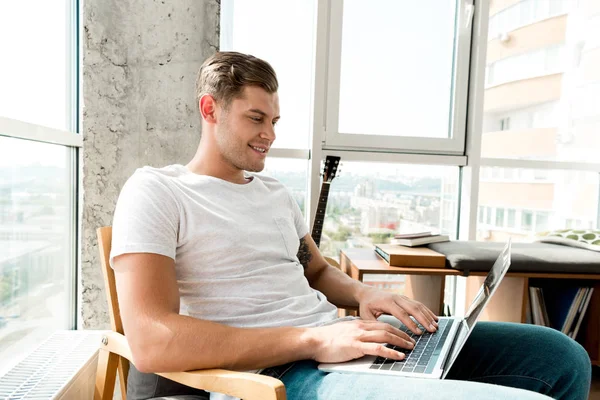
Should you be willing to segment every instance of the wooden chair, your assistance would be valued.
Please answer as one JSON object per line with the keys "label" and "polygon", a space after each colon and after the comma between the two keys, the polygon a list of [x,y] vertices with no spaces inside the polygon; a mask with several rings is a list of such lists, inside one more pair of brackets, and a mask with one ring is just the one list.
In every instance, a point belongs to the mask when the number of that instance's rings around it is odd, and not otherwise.
{"label": "wooden chair", "polygon": [[[109,312],[112,330],[103,335],[99,353],[94,400],[101,400],[112,399],[118,369],[122,399],[126,400],[127,377],[132,354],[124,334],[117,296],[114,272],[109,264],[109,256],[111,247],[112,233],[112,227],[104,227],[97,230],[100,257],[109,307]],[[188,386],[206,391],[223,393],[247,400],[286,400],[285,387],[280,380],[264,375],[216,369],[169,373],[158,373],[158,375]]]}

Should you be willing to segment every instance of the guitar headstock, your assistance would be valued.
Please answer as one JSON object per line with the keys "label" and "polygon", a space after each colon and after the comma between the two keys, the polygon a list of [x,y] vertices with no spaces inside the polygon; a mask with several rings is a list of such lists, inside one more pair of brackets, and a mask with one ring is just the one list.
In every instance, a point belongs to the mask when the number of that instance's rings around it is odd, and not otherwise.
{"label": "guitar headstock", "polygon": [[327,156],[325,160],[322,174],[323,178],[323,183],[327,182],[330,183],[335,177],[339,170],[340,157],[336,156]]}

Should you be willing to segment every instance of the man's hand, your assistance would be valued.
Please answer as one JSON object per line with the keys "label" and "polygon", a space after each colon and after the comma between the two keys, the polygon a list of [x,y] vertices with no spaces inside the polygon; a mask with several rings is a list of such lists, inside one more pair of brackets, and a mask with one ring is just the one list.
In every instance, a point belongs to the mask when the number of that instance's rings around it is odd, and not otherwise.
{"label": "man's hand", "polygon": [[384,322],[363,320],[352,320],[354,321],[341,322],[331,325],[309,329],[315,340],[313,359],[317,361],[330,363],[343,362],[359,358],[366,355],[380,356],[398,360],[404,359],[404,353],[385,347],[384,342],[411,350],[414,346],[414,340],[402,331]]}
{"label": "man's hand", "polygon": [[418,322],[430,332],[435,332],[438,326],[437,322],[438,318],[435,314],[420,302],[410,299],[404,296],[372,288],[366,288],[361,294],[359,300],[359,309],[361,318],[368,320],[374,320],[383,314],[389,314],[397,318],[401,321],[413,332],[417,334],[422,333],[410,316],[414,317]]}

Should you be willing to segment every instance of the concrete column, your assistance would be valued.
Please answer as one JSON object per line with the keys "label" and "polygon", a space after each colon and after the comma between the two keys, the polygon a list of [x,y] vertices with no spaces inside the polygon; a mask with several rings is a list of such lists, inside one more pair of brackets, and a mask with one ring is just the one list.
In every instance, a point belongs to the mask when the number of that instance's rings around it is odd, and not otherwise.
{"label": "concrete column", "polygon": [[123,185],[136,168],[146,165],[161,166],[176,163],[185,164],[192,157],[199,142],[200,120],[194,95],[196,74],[201,63],[218,49],[220,0],[84,0],[83,5],[83,140],[83,193],[79,304],[80,308],[79,326],[88,329],[107,328],[109,320],[103,280],[100,268],[95,229],[111,224],[116,200]]}

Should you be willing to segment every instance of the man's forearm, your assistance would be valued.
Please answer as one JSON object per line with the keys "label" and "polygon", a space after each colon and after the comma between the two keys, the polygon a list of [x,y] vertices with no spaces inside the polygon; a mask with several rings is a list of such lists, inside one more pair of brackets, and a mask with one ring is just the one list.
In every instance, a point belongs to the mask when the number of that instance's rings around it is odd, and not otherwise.
{"label": "man's forearm", "polygon": [[171,314],[161,319],[156,319],[147,326],[143,327],[136,340],[130,340],[134,357],[134,365],[143,372],[167,372],[214,368],[222,368],[236,370],[248,370],[283,364],[293,361],[312,358],[315,346],[309,328],[282,327],[278,328],[235,328],[212,322],[175,314]]}
{"label": "man's forearm", "polygon": [[365,291],[370,290],[368,286],[358,281],[351,278],[340,270],[329,265],[328,267],[323,269],[321,273],[311,282],[311,286],[326,295],[328,300],[335,305],[339,307],[349,306],[358,307],[361,296]]}

